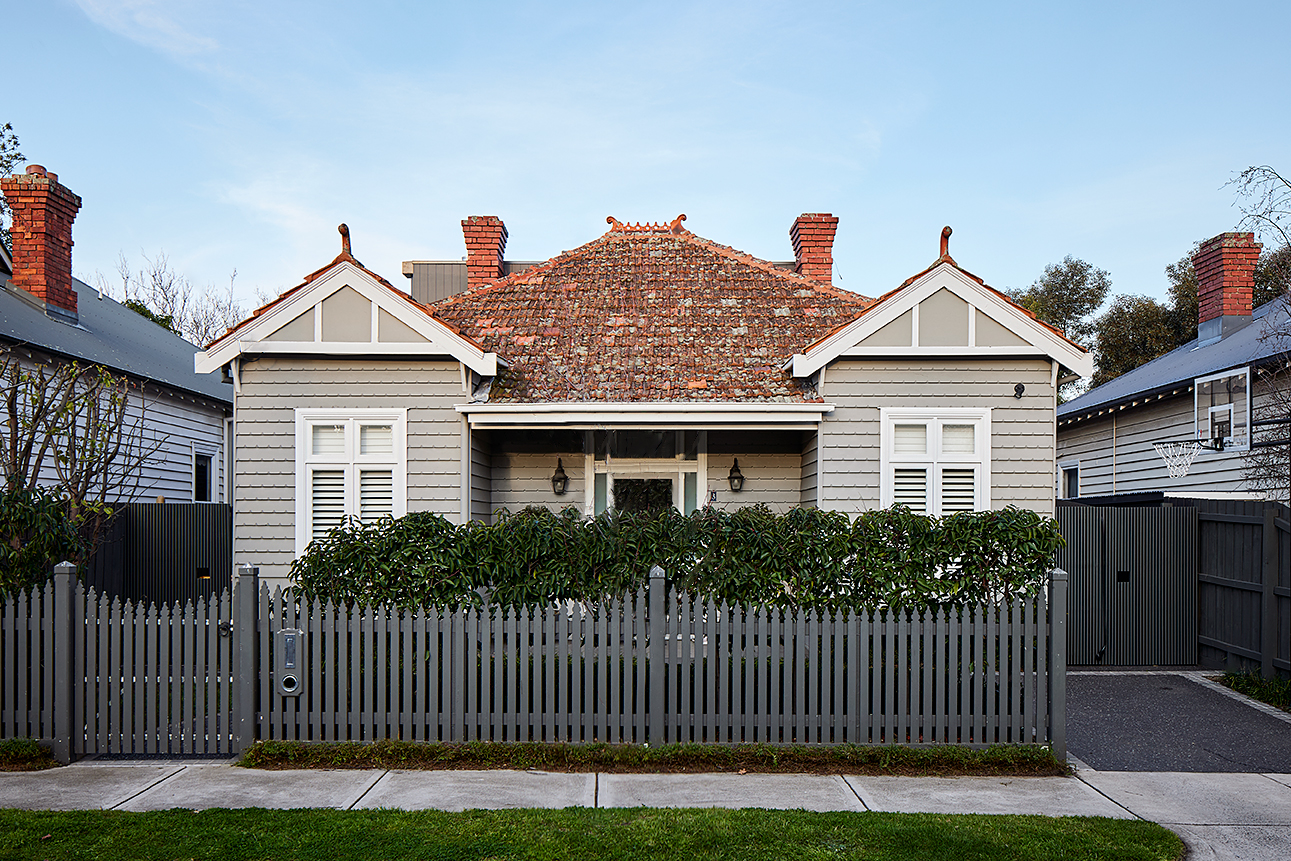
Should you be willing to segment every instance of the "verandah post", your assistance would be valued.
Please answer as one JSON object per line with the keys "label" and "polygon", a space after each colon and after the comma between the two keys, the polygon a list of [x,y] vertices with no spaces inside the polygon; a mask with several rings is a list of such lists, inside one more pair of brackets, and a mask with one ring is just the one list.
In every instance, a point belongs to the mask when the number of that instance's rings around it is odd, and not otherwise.
{"label": "verandah post", "polygon": [[244,754],[254,743],[256,732],[256,694],[258,679],[258,643],[257,630],[259,599],[258,567],[243,564],[235,571],[232,584],[233,624],[232,667],[234,674],[232,697],[233,751],[238,754]]}
{"label": "verandah post", "polygon": [[53,689],[50,693],[52,753],[56,761],[66,765],[71,762],[74,707],[73,675],[75,634],[73,599],[77,575],[77,566],[65,561],[54,566],[53,587],[53,635],[52,639]]}
{"label": "verandah post", "polygon": [[649,704],[647,712],[649,743],[658,745],[666,741],[665,681],[664,670],[665,666],[668,629],[666,617],[666,579],[664,570],[656,565],[650,571],[649,585],[648,650]]}
{"label": "verandah post", "polygon": [[1056,567],[1050,572],[1049,593],[1049,668],[1050,737],[1052,753],[1059,762],[1065,762],[1067,757],[1065,714],[1067,646],[1068,573]]}

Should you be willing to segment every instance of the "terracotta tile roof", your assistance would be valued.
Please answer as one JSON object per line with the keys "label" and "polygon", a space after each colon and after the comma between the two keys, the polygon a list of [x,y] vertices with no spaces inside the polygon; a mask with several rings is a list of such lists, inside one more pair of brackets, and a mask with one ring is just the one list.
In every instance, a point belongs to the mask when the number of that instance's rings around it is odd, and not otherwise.
{"label": "terracotta tile roof", "polygon": [[490,399],[496,402],[603,401],[713,401],[800,402],[807,398],[802,387],[781,369],[784,362],[826,332],[857,317],[870,301],[862,296],[813,281],[746,254],[699,237],[681,227],[682,216],[668,224],[626,225],[609,218],[611,229],[600,238],[536,266],[432,306],[436,316],[505,358],[510,366],[496,378]]}

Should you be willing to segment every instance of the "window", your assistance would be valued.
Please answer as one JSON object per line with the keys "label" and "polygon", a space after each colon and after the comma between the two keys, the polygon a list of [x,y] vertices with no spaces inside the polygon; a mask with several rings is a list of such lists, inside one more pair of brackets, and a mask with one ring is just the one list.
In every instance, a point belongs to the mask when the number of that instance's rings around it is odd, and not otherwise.
{"label": "window", "polygon": [[1079,497],[1079,462],[1059,463],[1059,480],[1058,497],[1066,499],[1074,499]]}
{"label": "window", "polygon": [[1194,384],[1195,400],[1195,433],[1197,441],[1209,443],[1217,439],[1223,440],[1225,450],[1245,450],[1249,448],[1250,405],[1249,398],[1249,367],[1197,379]]}
{"label": "window", "polygon": [[901,504],[916,512],[941,516],[960,511],[982,510],[990,507],[990,409],[902,409],[882,408],[881,413],[881,506],[886,507]]}
{"label": "window", "polygon": [[194,452],[193,481],[193,502],[212,502],[212,471],[213,455],[205,453]]}
{"label": "window", "polygon": [[405,438],[406,410],[319,410],[296,411],[296,520],[297,552],[302,552],[313,539],[325,536],[329,530],[353,518],[369,524],[385,517],[398,517],[406,513],[406,451]]}

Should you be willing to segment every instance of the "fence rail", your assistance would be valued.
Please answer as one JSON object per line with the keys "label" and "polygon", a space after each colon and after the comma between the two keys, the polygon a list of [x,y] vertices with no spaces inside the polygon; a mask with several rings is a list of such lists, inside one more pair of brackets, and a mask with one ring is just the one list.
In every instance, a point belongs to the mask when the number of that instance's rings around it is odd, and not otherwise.
{"label": "fence rail", "polygon": [[[236,577],[234,589],[207,601],[147,606],[102,596],[78,583],[69,565],[48,584],[3,605],[4,636],[0,638],[0,735],[51,739],[61,759],[91,754],[203,754],[239,752],[259,739],[368,741],[387,738],[436,741],[680,742],[802,744],[1049,744],[1065,758],[1065,574],[1055,570],[1049,593],[1000,605],[855,614],[738,606],[696,601],[668,589],[658,568],[649,588],[620,601],[555,606],[528,611],[485,606],[448,611],[340,606],[299,601],[279,589],[271,593],[250,573]],[[288,672],[300,679],[288,696],[280,689]]]}

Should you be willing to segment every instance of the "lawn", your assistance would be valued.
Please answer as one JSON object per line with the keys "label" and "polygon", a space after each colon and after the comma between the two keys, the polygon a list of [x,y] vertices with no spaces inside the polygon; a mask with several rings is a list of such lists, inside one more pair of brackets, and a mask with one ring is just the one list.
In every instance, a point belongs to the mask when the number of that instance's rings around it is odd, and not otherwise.
{"label": "lawn", "polygon": [[434,811],[222,810],[133,813],[96,811],[42,812],[0,810],[0,859],[67,861],[78,859],[277,859],[434,859],[440,861],[499,859],[727,859],[832,859],[902,861],[974,861],[1058,859],[1174,860],[1182,857],[1182,844],[1170,831],[1149,822],[1098,818],[867,813],[813,813],[801,811],[571,808],[557,811],[516,810],[449,813]]}

